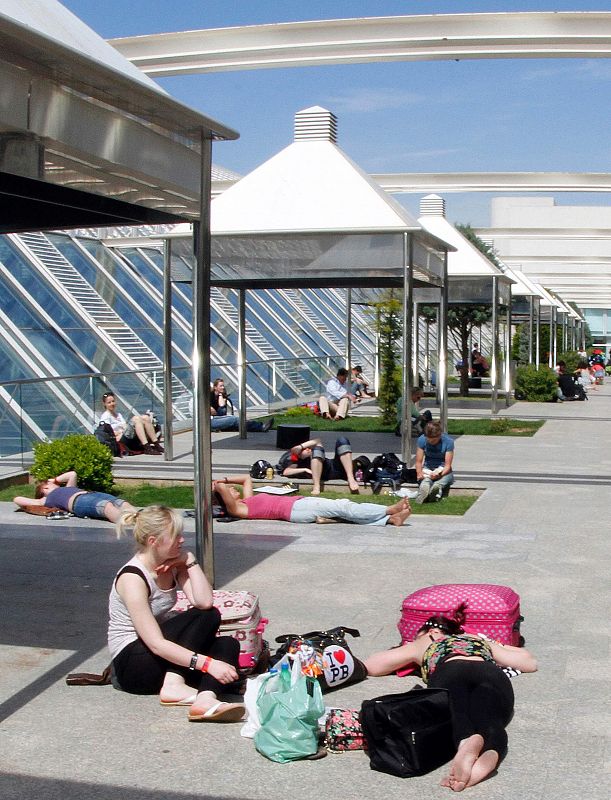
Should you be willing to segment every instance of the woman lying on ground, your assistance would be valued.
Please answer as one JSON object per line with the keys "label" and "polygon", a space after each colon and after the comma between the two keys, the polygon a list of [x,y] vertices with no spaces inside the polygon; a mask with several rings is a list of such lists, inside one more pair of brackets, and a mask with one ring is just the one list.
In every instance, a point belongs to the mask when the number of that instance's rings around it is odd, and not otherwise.
{"label": "woman lying on ground", "polygon": [[369,503],[355,503],[347,499],[332,499],[286,495],[254,494],[252,480],[249,475],[242,475],[213,482],[213,491],[216,496],[215,501],[225,508],[230,516],[242,519],[256,519],[279,520],[297,523],[307,523],[324,522],[333,519],[360,525],[383,526],[387,524],[401,526],[411,513],[408,499],[403,499],[391,506]]}
{"label": "woman lying on ground", "polygon": [[323,481],[338,479],[347,481],[352,494],[359,494],[359,486],[354,476],[352,457],[352,448],[349,440],[345,437],[338,437],[335,444],[334,459],[327,458],[320,438],[310,439],[293,447],[282,455],[279,460],[278,469],[283,477],[291,477],[308,476],[312,478],[313,485],[311,495],[316,496],[320,495]]}
{"label": "woman lying on ground", "polygon": [[493,774],[506,752],[507,736],[505,729],[513,714],[514,698],[511,682],[500,667],[510,667],[525,672],[536,672],[537,664],[535,658],[525,649],[500,644],[463,633],[466,606],[462,605],[456,611],[453,618],[433,615],[419,630],[414,641],[399,647],[373,655],[365,662],[370,676],[387,675],[412,662],[420,665],[423,679],[428,686],[446,688],[449,693],[454,738],[457,750],[448,774],[440,784],[457,792],[474,785]]}
{"label": "woman lying on ground", "polygon": [[107,520],[111,522],[117,522],[123,512],[135,510],[133,506],[126,501],[108,493],[88,491],[78,488],[76,471],[69,471],[54,478],[38,482],[35,492],[35,499],[18,496],[12,500],[23,509],[31,505],[44,506],[48,508],[56,508],[73,513],[77,517]]}
{"label": "woman lying on ground", "polygon": [[[211,586],[192,553],[183,551],[183,519],[177,511],[163,506],[150,506],[139,511],[123,515],[118,526],[118,536],[131,529],[136,544],[137,554],[117,572],[109,597],[108,643],[116,682],[122,690],[135,694],[159,694],[161,704],[169,706],[190,706],[188,720],[207,722],[234,722],[243,718],[243,704],[219,702],[217,694],[237,688],[231,686],[238,678],[239,643],[232,637],[217,637],[221,614],[212,604],[213,597]],[[177,588],[182,588],[193,607],[183,612],[173,613]]]}

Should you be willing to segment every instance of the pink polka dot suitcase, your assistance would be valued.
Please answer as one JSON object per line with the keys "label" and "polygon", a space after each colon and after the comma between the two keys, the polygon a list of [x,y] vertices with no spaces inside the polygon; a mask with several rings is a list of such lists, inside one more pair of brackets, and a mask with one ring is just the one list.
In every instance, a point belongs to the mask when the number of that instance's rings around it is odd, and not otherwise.
{"label": "pink polka dot suitcase", "polygon": [[451,616],[460,603],[467,603],[465,629],[467,633],[482,634],[503,644],[520,646],[520,624],[523,619],[520,614],[520,599],[518,594],[509,587],[491,584],[446,584],[426,587],[407,596],[403,601],[401,618],[397,626],[403,643],[413,641],[418,630],[431,616],[438,615]]}
{"label": "pink polka dot suitcase", "polygon": [[[215,590],[213,594],[213,604],[221,612],[221,623],[218,635],[225,636],[231,636],[238,640],[240,647],[239,663],[241,673],[246,674],[253,671],[259,666],[259,662],[268,655],[267,648],[263,636],[268,619],[261,616],[258,596],[248,591],[237,591]],[[177,602],[173,610],[182,611],[189,609],[190,604],[184,592],[177,590]]]}

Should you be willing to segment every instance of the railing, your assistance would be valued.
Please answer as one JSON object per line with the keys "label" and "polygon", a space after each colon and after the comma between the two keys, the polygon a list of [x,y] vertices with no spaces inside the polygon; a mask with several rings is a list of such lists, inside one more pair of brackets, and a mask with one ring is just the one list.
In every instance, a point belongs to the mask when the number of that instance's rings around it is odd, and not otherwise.
{"label": "railing", "polygon": [[[0,382],[0,458],[12,458],[25,468],[32,463],[32,448],[38,442],[59,439],[73,433],[92,433],[103,410],[102,395],[111,390],[117,397],[118,410],[127,418],[137,412],[153,411],[161,422],[164,418],[164,405],[159,399],[158,387],[163,376],[156,370],[80,374],[46,378],[35,378]],[[247,415],[254,416],[272,413],[281,409],[318,398],[326,382],[344,363],[340,355],[304,358],[249,362],[247,366]],[[179,378],[184,390],[172,398],[173,432],[191,428],[192,423],[192,374],[190,366],[173,368],[173,377]],[[237,414],[238,396],[238,371],[236,363],[213,363],[210,370],[213,376],[223,376]],[[375,371],[375,358],[373,354],[353,354],[353,363],[363,364],[364,372],[373,378]],[[300,375],[301,394],[297,395],[290,375]]]}

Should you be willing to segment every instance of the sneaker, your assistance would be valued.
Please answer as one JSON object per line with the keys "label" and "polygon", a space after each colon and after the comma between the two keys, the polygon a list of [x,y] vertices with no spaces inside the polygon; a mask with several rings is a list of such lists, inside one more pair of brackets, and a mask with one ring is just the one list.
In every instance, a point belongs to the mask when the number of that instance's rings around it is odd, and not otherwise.
{"label": "sneaker", "polygon": [[144,454],[153,455],[159,455],[159,451],[158,450],[154,445],[150,444],[146,444],[143,448],[143,452]]}
{"label": "sneaker", "polygon": [[443,487],[438,483],[434,483],[430,491],[428,498],[430,502],[434,502],[442,500],[442,495]]}
{"label": "sneaker", "polygon": [[153,442],[151,446],[157,454],[162,454],[164,453],[164,449],[159,442]]}
{"label": "sneaker", "polygon": [[429,496],[431,489],[431,484],[427,481],[422,481],[419,488],[415,501],[416,504],[423,504]]}
{"label": "sneaker", "polygon": [[268,432],[272,427],[274,423],[274,417],[271,417],[262,424],[262,432]]}

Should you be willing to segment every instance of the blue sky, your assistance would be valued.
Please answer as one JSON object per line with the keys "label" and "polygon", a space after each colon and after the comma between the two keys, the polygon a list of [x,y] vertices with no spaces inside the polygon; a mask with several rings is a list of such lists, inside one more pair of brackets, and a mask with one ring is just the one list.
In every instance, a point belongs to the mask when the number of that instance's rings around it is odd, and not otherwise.
{"label": "blue sky", "polygon": [[[611,86],[611,59],[519,59],[515,60],[476,60],[352,65],[198,75],[160,79],[161,85],[176,98],[241,132],[239,141],[214,145],[213,160],[244,175],[291,142],[294,112],[312,105],[323,105],[339,117],[339,144],[349,156],[368,172],[555,171],[609,172],[611,168],[611,140],[608,135]],[[461,2],[378,0],[189,0],[64,0],[64,4],[104,38],[168,31],[314,19],[411,14],[510,11],[611,11],[611,0],[536,2],[487,1]],[[446,194],[448,218],[455,221],[487,226],[490,218],[488,194]],[[557,203],[608,205],[609,195],[557,195]],[[413,211],[417,209],[418,196],[405,195],[398,199]]]}

